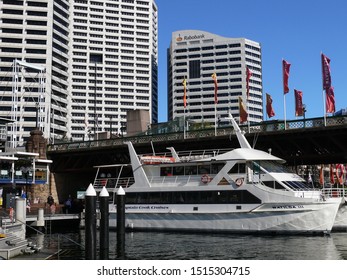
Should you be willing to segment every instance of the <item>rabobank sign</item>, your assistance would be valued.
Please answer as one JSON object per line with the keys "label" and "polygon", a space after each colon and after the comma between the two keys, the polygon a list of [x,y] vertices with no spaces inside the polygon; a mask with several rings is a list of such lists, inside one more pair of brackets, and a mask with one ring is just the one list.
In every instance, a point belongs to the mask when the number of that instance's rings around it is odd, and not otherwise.
{"label": "rabobank sign", "polygon": [[177,42],[183,41],[196,40],[204,39],[205,38],[205,34],[190,35],[186,35],[182,36],[179,34],[179,35],[176,39]]}

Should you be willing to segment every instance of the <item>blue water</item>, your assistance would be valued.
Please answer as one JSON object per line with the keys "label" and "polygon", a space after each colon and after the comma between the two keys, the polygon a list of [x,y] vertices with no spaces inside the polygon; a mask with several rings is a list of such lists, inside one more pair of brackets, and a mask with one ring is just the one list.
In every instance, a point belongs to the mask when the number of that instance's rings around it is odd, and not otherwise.
{"label": "blue water", "polygon": [[[133,260],[150,260],[154,259],[169,260],[181,260],[185,259],[196,260],[220,259],[249,260],[347,260],[347,232],[337,232],[327,236],[270,236],[223,234],[208,234],[148,232],[134,232],[125,234],[125,258]],[[53,251],[62,250],[59,255],[59,259],[71,259],[80,260],[85,258],[84,244],[85,236],[84,230],[76,230],[72,232],[58,232],[41,236],[40,241],[44,247]],[[111,231],[109,237],[110,241],[109,252],[109,258],[114,259],[118,258],[117,251],[117,237],[115,231]],[[38,235],[34,234],[28,238],[33,239],[34,243]]]}

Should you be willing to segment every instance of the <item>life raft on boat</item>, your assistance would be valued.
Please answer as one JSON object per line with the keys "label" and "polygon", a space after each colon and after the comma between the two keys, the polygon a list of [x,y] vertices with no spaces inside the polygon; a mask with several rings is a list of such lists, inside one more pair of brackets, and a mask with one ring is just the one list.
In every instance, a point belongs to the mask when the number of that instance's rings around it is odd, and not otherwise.
{"label": "life raft on boat", "polygon": [[175,162],[175,159],[173,157],[157,156],[141,156],[140,159],[141,163],[144,164],[156,164],[167,163],[171,163]]}

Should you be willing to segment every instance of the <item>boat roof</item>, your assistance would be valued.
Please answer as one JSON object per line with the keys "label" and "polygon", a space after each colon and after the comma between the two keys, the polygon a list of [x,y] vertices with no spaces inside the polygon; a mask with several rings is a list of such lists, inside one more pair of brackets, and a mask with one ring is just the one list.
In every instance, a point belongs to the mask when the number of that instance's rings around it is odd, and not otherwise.
{"label": "boat roof", "polygon": [[236,160],[255,161],[264,160],[279,161],[283,163],[286,161],[282,159],[260,150],[258,150],[251,148],[238,148],[231,151],[206,159],[200,160],[203,161],[225,161]]}
{"label": "boat roof", "polygon": [[131,166],[131,164],[111,164],[109,165],[105,165],[93,166],[93,168],[103,168],[116,167],[127,166]]}

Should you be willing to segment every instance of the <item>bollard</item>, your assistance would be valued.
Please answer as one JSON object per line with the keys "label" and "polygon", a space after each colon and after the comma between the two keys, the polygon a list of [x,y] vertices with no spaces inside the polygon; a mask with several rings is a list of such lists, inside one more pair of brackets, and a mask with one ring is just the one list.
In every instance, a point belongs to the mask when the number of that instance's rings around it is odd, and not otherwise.
{"label": "bollard", "polygon": [[44,210],[43,208],[39,208],[38,210],[37,219],[36,226],[40,228],[40,229],[44,227],[45,225],[44,214]]}
{"label": "bollard", "polygon": [[100,211],[100,243],[100,259],[103,260],[108,260],[109,258],[109,194],[106,188],[107,187],[103,187],[102,190],[99,195]]}
{"label": "bollard", "polygon": [[118,259],[125,259],[125,193],[122,187],[120,186],[117,192],[117,253]]}
{"label": "bollard", "polygon": [[21,223],[21,234],[23,235],[19,236],[24,239],[26,235],[26,199],[24,198],[16,197],[16,204],[15,219]]}
{"label": "bollard", "polygon": [[85,258],[88,260],[96,260],[96,192],[92,184],[91,183],[86,191],[85,198]]}

